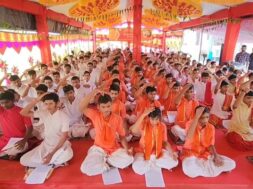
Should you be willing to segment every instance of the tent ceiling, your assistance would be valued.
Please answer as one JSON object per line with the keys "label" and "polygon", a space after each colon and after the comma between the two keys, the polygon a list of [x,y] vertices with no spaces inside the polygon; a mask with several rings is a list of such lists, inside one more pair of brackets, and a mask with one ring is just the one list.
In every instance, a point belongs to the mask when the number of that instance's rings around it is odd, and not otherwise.
{"label": "tent ceiling", "polygon": [[[133,0],[30,0],[39,3],[56,12],[61,13],[73,18],[84,21],[86,23],[95,28],[103,28],[112,27],[128,21],[132,22],[133,8]],[[174,24],[178,22],[200,17],[204,15],[208,15],[218,11],[224,9],[241,4],[247,2],[253,2],[253,0],[143,0],[143,17],[142,22],[144,26],[152,28],[160,28],[167,27]]]}

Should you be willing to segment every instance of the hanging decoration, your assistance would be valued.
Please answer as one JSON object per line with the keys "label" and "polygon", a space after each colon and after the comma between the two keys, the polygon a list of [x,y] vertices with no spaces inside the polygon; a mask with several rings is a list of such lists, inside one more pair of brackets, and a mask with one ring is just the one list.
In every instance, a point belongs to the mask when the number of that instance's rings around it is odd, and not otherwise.
{"label": "hanging decoration", "polygon": [[167,12],[171,13],[172,17],[175,18],[188,18],[200,16],[202,15],[202,7],[201,0],[152,0],[153,6],[158,9]]}
{"label": "hanging decoration", "polygon": [[79,1],[77,0],[39,0],[39,3],[44,4],[42,5],[48,6],[61,5],[74,2]]}
{"label": "hanging decoration", "polygon": [[169,12],[166,12],[162,10],[154,9],[145,9],[144,12],[147,15],[151,16],[151,15],[157,18],[163,19],[163,20],[171,22],[177,22],[181,21],[176,17],[172,17],[174,16]]}
{"label": "hanging decoration", "polygon": [[227,6],[231,6],[239,4],[246,2],[245,0],[203,0],[203,2],[206,2],[215,4]]}
{"label": "hanging decoration", "polygon": [[78,3],[71,8],[69,10],[69,16],[77,18],[97,16],[101,14],[111,10],[115,8],[119,5],[120,1],[121,0],[80,0]]}
{"label": "hanging decoration", "polygon": [[110,28],[121,23],[122,22],[121,17],[120,15],[116,15],[113,17],[111,17],[106,20],[99,20],[94,22],[93,25],[94,28]]}
{"label": "hanging decoration", "polygon": [[[172,24],[172,22],[167,21],[170,19],[168,19],[169,17],[166,18],[164,15],[164,17],[157,15],[152,14],[152,11],[148,9],[146,9],[145,11],[144,9],[144,14],[142,18],[142,22],[146,27],[153,28],[160,28],[166,26],[168,26]],[[168,20],[165,20],[166,19]]]}

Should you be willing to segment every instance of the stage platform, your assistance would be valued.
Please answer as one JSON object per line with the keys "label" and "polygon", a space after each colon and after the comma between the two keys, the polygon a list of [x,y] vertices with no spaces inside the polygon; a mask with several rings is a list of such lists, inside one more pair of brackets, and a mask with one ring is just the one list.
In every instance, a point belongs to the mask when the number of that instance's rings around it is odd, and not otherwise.
{"label": "stage platform", "polygon": [[[72,144],[74,152],[74,158],[70,161],[70,165],[66,167],[56,169],[48,180],[43,185],[26,185],[23,180],[24,172],[24,168],[17,162],[2,160],[0,160],[0,189],[8,189],[39,188],[55,189],[53,188],[62,189],[79,189],[83,188],[87,189],[92,188],[96,189],[103,188],[135,188],[133,189],[141,188],[145,188],[145,180],[144,176],[140,176],[135,174],[130,167],[124,170],[120,170],[123,183],[114,185],[106,186],[103,185],[102,176],[89,177],[80,173],[80,166],[85,156],[88,149],[93,143],[90,139],[88,140],[81,139],[72,141]],[[253,152],[241,152],[233,149],[229,146],[224,137],[224,133],[220,130],[216,132],[216,142],[217,150],[219,153],[230,157],[236,161],[237,165],[236,169],[230,173],[225,173],[215,178],[203,178],[199,177],[194,179],[188,177],[183,174],[181,164],[171,172],[167,171],[163,171],[166,188],[173,189],[253,189],[253,165],[247,161],[246,156],[253,155]]]}

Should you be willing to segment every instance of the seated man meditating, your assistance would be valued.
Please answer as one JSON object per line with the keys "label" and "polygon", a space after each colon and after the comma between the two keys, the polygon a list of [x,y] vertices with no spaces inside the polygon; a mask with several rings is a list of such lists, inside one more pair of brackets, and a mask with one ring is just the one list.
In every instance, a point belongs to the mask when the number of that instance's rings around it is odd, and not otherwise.
{"label": "seated man meditating", "polygon": [[136,153],[132,167],[135,173],[142,175],[146,173],[146,172],[150,170],[151,166],[155,166],[169,170],[177,166],[178,164],[177,155],[172,149],[170,145],[167,140],[167,129],[165,124],[161,122],[161,110],[158,108],[150,108],[145,110],[143,114],[141,115],[137,121],[130,129],[133,134],[141,136],[140,143],[140,152]]}
{"label": "seated man meditating", "polygon": [[187,123],[186,128],[187,133],[182,155],[182,164],[183,172],[188,176],[193,178],[198,176],[209,177],[215,177],[224,172],[228,172],[234,169],[236,165],[234,161],[228,157],[224,156],[218,154],[214,145],[215,137],[215,127],[208,122],[210,116],[209,109],[201,106],[196,107],[196,113],[193,119]]}
{"label": "seated man meditating", "polygon": [[[95,141],[93,146],[89,149],[88,153],[81,166],[81,172],[90,176],[102,174],[104,172],[110,169],[110,166],[123,169],[129,166],[133,162],[132,149],[129,149],[125,136],[125,131],[123,126],[123,122],[122,118],[118,115],[112,112],[112,98],[107,94],[101,94],[98,98],[97,106],[97,110],[95,109],[88,108],[89,103],[100,93],[98,90],[94,90],[94,91],[85,97],[82,101],[80,105],[80,110],[84,112],[85,116],[92,120],[95,130]],[[118,136],[123,147],[123,148],[119,146],[118,140]]]}

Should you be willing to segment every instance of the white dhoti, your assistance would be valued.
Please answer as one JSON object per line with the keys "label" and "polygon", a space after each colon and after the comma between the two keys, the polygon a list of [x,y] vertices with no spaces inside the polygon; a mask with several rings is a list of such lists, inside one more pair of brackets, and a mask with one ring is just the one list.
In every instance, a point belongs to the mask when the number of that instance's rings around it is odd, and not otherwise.
{"label": "white dhoti", "polygon": [[17,149],[17,147],[15,147],[15,146],[8,149],[2,152],[0,152],[0,157],[7,155],[11,156],[15,156],[26,151],[28,148],[28,144],[27,142],[22,150]]}
{"label": "white dhoti", "polygon": [[155,166],[160,168],[164,168],[165,169],[170,170],[178,165],[178,160],[174,160],[172,156],[168,151],[164,150],[163,151],[163,155],[159,158],[157,159],[154,154],[151,155],[150,160],[145,160],[144,158],[144,154],[142,153],[137,153],[134,158],[134,163],[133,161],[132,167],[135,173],[140,174],[138,175],[143,175],[147,172],[153,167]]}
{"label": "white dhoti", "polygon": [[[41,143],[41,144],[32,150],[28,152],[21,157],[20,162],[23,166],[32,167],[36,167],[43,164],[43,159],[47,154],[51,152],[52,148],[50,149],[46,146],[44,142]],[[70,160],[73,156],[73,152],[71,147],[71,143],[68,141],[66,141],[62,147],[56,151],[51,160],[49,164],[60,165]]]}
{"label": "white dhoti", "polygon": [[90,124],[78,123],[71,125],[70,128],[69,132],[69,136],[74,138],[79,137],[86,137],[84,136],[88,133],[90,126]]}
{"label": "white dhoti", "polygon": [[101,148],[97,146],[93,145],[89,150],[88,153],[81,166],[81,172],[88,175],[88,176],[92,176],[101,174],[105,171],[108,170],[110,165],[114,167],[122,169],[128,167],[133,161],[133,156],[128,155],[126,151],[122,148],[119,149],[109,155]]}
{"label": "white dhoti", "polygon": [[178,125],[173,125],[175,126],[171,127],[171,131],[174,135],[178,137],[183,141],[185,141],[186,136],[186,132],[185,129],[182,128]]}
{"label": "white dhoti", "polygon": [[190,177],[193,178],[200,176],[207,177],[215,177],[222,173],[223,172],[229,172],[235,168],[237,166],[236,165],[235,161],[225,156],[220,155],[223,160],[223,165],[219,167],[216,166],[213,161],[213,157],[209,156],[207,160],[206,159],[198,158],[194,156],[189,157],[185,158],[182,162],[183,173]]}

